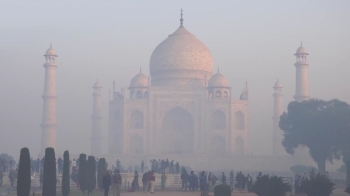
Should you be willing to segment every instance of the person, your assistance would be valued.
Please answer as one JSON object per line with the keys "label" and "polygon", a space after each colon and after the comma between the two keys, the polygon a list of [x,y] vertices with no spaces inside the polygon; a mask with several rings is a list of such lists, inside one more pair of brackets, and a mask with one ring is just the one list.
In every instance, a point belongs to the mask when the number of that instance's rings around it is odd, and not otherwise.
{"label": "person", "polygon": [[72,171],[75,170],[76,166],[77,166],[76,161],[74,158],[71,164],[72,170]]}
{"label": "person", "polygon": [[122,181],[122,177],[118,168],[117,170],[116,168],[115,173],[113,176],[113,196],[120,196],[121,186]]}
{"label": "person", "polygon": [[247,188],[248,192],[251,192],[252,184],[253,184],[253,180],[251,176],[250,175],[249,173],[247,176],[247,181],[246,179],[247,183]]}
{"label": "person", "polygon": [[[195,173],[194,175],[194,184],[195,190],[198,190],[199,188],[199,184],[198,180],[200,179],[198,177]],[[200,176],[200,173],[199,174]]]}
{"label": "person", "polygon": [[180,168],[180,166],[178,162],[176,162],[175,166],[176,174],[179,174]]}
{"label": "person", "polygon": [[226,184],[226,177],[223,171],[222,173],[222,179],[221,180],[222,184]]}
{"label": "person", "polygon": [[151,187],[150,192],[153,193],[154,193],[155,179],[155,175],[153,170],[151,170],[149,177],[150,185]]}
{"label": "person", "polygon": [[44,186],[43,185],[43,172],[41,169],[39,176],[40,174],[39,179],[40,183],[40,187]]}
{"label": "person", "polygon": [[143,174],[144,170],[144,161],[142,159],[141,167],[141,171]]}
{"label": "person", "polygon": [[209,172],[208,179],[209,188],[211,191],[212,187],[212,176],[211,172]]}
{"label": "person", "polygon": [[242,182],[242,190],[245,190],[246,186],[246,181],[247,183],[246,178],[242,172],[241,178]]}
{"label": "person", "polygon": [[181,173],[182,186],[182,190],[188,191],[187,190],[188,176],[187,172],[185,171],[187,170],[183,170],[182,175]]}
{"label": "person", "polygon": [[189,176],[188,177],[189,189],[190,191],[194,191],[195,189],[195,180],[194,171],[191,171]]}
{"label": "person", "polygon": [[230,182],[231,190],[233,190],[233,185],[234,187],[233,183],[234,179],[234,174],[233,170],[231,170],[230,175]]}
{"label": "person", "polygon": [[298,175],[297,179],[296,177],[295,180],[294,185],[295,191],[295,195],[301,194],[300,193],[300,185],[301,175]]}
{"label": "person", "polygon": [[13,187],[15,182],[15,171],[14,170],[10,170],[9,174],[10,184],[11,182],[11,187]]}
{"label": "person", "polygon": [[215,175],[212,175],[212,186],[213,188],[216,183],[218,179]]}
{"label": "person", "polygon": [[164,191],[166,182],[167,176],[164,171],[161,177],[161,187],[162,191]]}
{"label": "person", "polygon": [[139,171],[135,170],[134,177],[134,183],[135,189],[139,190],[137,189],[139,189],[139,185],[138,180],[139,182],[138,178],[139,178],[138,172]]}
{"label": "person", "polygon": [[2,186],[3,182],[4,173],[1,167],[0,170],[0,188]]}
{"label": "person", "polygon": [[205,175],[205,171],[202,171],[200,175],[199,181],[200,179],[200,186],[201,194],[202,196],[206,196],[208,195],[208,191],[207,176]]}
{"label": "person", "polygon": [[102,184],[104,191],[104,196],[108,196],[110,185],[111,187],[111,177],[108,170],[106,170],[104,175],[102,179]]}
{"label": "person", "polygon": [[148,183],[149,180],[149,172],[145,172],[143,175],[142,179],[143,187],[143,191],[147,192],[148,190],[149,181]]}
{"label": "person", "polygon": [[63,168],[63,160],[60,156],[57,161],[58,173],[61,174],[62,174]]}
{"label": "person", "polygon": [[174,170],[174,160],[172,160],[169,164],[169,173],[172,174],[174,173],[173,168]]}
{"label": "person", "polygon": [[256,180],[259,180],[262,176],[262,172],[259,172],[258,177],[257,175]]}

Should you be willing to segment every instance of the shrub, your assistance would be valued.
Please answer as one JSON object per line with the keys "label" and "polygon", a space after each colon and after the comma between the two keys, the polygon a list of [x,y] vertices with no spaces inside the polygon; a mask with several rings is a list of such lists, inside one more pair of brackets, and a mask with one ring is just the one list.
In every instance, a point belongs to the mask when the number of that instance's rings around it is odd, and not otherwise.
{"label": "shrub", "polygon": [[53,148],[50,147],[45,149],[44,169],[43,180],[43,187],[42,196],[56,196],[56,168],[55,153]]}
{"label": "shrub", "polygon": [[257,180],[254,184],[252,188],[252,192],[256,193],[259,196],[284,196],[289,190],[290,192],[290,186],[286,183],[284,183],[282,178],[280,177],[275,176],[263,175],[262,177]]}
{"label": "shrub", "polygon": [[70,152],[66,151],[64,153],[63,171],[62,182],[62,195],[64,196],[68,196],[70,192],[70,182],[69,159],[69,153]]}
{"label": "shrub", "polygon": [[220,185],[215,186],[214,191],[214,196],[231,196],[231,187],[228,185],[224,184],[220,184]]}
{"label": "shrub", "polygon": [[335,188],[334,187],[334,183],[327,177],[323,175],[317,175],[316,177],[312,178],[309,180],[305,181],[303,185],[302,184],[302,189],[306,195],[307,194],[309,196],[330,196]]}
{"label": "shrub", "polygon": [[95,158],[94,156],[90,156],[88,157],[87,172],[87,187],[88,193],[91,193],[96,187],[96,163]]}
{"label": "shrub", "polygon": [[98,172],[97,177],[98,187],[99,189],[103,189],[102,181],[103,175],[104,175],[106,170],[107,170],[107,167],[105,158],[100,158],[98,164]]}
{"label": "shrub", "polygon": [[87,165],[86,154],[80,154],[79,159],[80,160],[79,165],[79,173],[78,177],[80,186],[80,189],[84,194],[87,189]]}
{"label": "shrub", "polygon": [[20,152],[20,156],[18,173],[17,188],[17,195],[20,196],[29,196],[30,192],[31,184],[31,165],[29,149],[27,148],[22,148]]}

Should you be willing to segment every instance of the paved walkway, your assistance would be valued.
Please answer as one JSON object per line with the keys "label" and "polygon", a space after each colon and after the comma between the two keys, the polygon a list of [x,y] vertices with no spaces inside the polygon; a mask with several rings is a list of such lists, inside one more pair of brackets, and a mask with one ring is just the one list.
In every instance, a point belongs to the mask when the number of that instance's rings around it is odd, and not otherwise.
{"label": "paved walkway", "polygon": [[[179,191],[173,192],[169,191],[161,192],[163,191],[160,191],[156,192],[154,194],[141,192],[134,192],[122,193],[122,196],[152,196],[156,195],[163,196],[200,196],[200,192],[185,192]],[[231,194],[233,195],[231,196],[256,196],[256,194],[252,193],[243,193],[235,192]],[[212,191],[209,195],[212,196],[214,195]]]}

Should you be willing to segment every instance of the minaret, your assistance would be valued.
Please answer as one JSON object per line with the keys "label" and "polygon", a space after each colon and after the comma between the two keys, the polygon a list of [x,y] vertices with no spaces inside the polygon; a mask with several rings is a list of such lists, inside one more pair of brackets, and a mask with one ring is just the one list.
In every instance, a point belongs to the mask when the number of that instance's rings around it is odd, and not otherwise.
{"label": "minaret", "polygon": [[56,67],[57,69],[56,58],[57,56],[55,50],[52,49],[52,44],[44,56],[46,61],[44,65],[45,70],[44,93],[42,97],[43,99],[43,109],[42,122],[41,126],[42,128],[41,155],[44,155],[46,147],[51,147],[56,148],[56,133],[57,129],[56,114],[56,104],[57,100],[56,89]]}
{"label": "minaret", "polygon": [[102,128],[101,130],[102,124],[102,96],[101,91],[102,87],[99,82],[97,79],[97,81],[93,87],[93,95],[92,93],[93,98],[93,102],[92,121],[91,145],[91,154],[96,156],[97,155],[101,155],[102,151],[102,141],[101,143],[102,137]]}
{"label": "minaret", "polygon": [[273,125],[273,155],[281,155],[281,153],[283,149],[281,142],[282,142],[282,133],[279,127],[280,116],[282,115],[283,111],[283,107],[282,96],[283,98],[282,88],[283,88],[280,82],[279,83],[278,79],[273,88],[274,90],[274,95],[273,93],[274,101],[274,106]]}
{"label": "minaret", "polygon": [[300,47],[299,47],[294,55],[296,56],[296,63],[294,64],[296,68],[296,86],[294,98],[297,101],[301,101],[308,100],[309,98],[308,76],[308,65],[306,57],[309,55],[306,51],[306,49],[302,46],[302,42]]}

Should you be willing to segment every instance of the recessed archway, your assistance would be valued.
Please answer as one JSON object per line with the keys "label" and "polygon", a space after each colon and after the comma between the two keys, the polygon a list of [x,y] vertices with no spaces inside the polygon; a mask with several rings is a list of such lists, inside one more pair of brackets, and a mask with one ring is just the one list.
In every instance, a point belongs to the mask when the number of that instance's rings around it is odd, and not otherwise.
{"label": "recessed archway", "polygon": [[138,110],[134,110],[131,114],[130,119],[130,129],[143,129],[144,125],[144,116],[142,112]]}
{"label": "recessed archway", "polygon": [[187,111],[179,107],[175,107],[167,112],[164,117],[162,123],[162,141],[161,148],[163,153],[182,154],[188,154],[193,153],[194,134],[193,125],[193,119],[191,114]]}
{"label": "recessed archway", "polygon": [[216,110],[216,111],[212,113],[211,118],[211,125],[212,129],[225,129],[226,125],[226,120],[225,113],[220,110]]}

